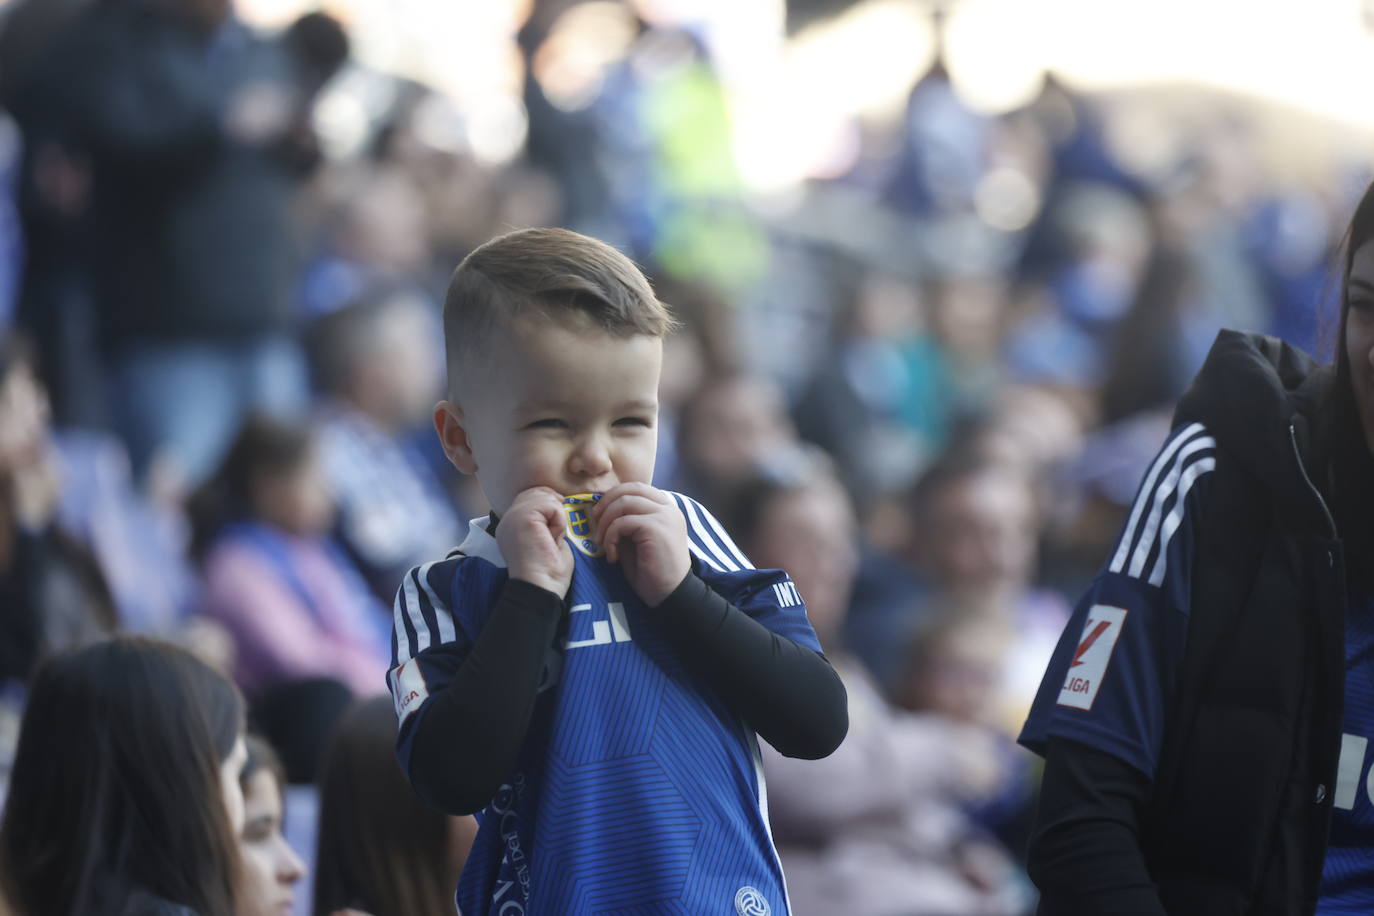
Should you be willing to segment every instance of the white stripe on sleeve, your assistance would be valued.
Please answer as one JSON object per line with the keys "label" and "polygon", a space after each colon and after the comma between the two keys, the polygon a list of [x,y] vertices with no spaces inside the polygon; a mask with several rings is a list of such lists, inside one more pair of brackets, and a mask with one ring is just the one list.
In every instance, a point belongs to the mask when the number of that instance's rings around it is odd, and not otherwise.
{"label": "white stripe on sleeve", "polygon": [[[718,572],[738,571],[739,567],[724,554],[707,533],[690,500],[674,493],[681,510],[689,523],[688,542],[693,554]],[[708,554],[714,554],[714,560]]]}
{"label": "white stripe on sleeve", "polygon": [[[404,588],[398,591],[393,608],[393,629],[397,643],[395,664],[398,666],[410,660],[413,656],[407,632],[404,625],[404,619],[407,613],[403,605]],[[407,584],[409,580],[407,575]]]}
{"label": "white stripe on sleeve", "polygon": [[1215,457],[1203,457],[1191,464],[1184,472],[1179,482],[1179,491],[1177,501],[1163,524],[1159,553],[1148,580],[1149,584],[1157,587],[1163,583],[1167,565],[1167,554],[1170,541],[1182,522],[1185,509],[1185,501],[1192,486],[1199,477],[1215,468]]}
{"label": "white stripe on sleeve", "polygon": [[717,537],[718,544],[731,556],[740,569],[755,569],[753,565],[733,541],[715,517],[702,505],[689,497],[684,498],[696,509],[709,525]]}
{"label": "white stripe on sleeve", "polygon": [[1185,441],[1205,429],[1201,424],[1194,423],[1180,430],[1167,444],[1156,459],[1147,476],[1134,505],[1117,550],[1109,567],[1111,572],[1120,573],[1123,569],[1130,552],[1130,546],[1135,538],[1135,531],[1145,507],[1152,498],[1156,480],[1164,469],[1169,465],[1175,454]]}
{"label": "white stripe on sleeve", "polygon": [[405,576],[403,588],[405,610],[416,632],[416,644],[413,650],[416,656],[431,645],[433,635],[424,618],[421,606],[421,601],[415,579],[415,571],[411,570]]}
{"label": "white stripe on sleeve", "polygon": [[1144,525],[1129,570],[1129,575],[1138,579],[1141,575],[1158,533],[1163,514],[1164,505],[1173,493],[1185,468],[1189,456],[1199,451],[1215,447],[1215,440],[1206,435],[1192,440],[1179,451],[1169,472],[1157,488],[1149,516]]}
{"label": "white stripe on sleeve", "polygon": [[431,570],[439,561],[434,561],[421,566],[417,575],[434,611],[438,627],[438,638],[440,643],[446,643],[453,642],[456,638],[456,630],[452,617],[445,603],[441,603],[429,582],[429,574]]}

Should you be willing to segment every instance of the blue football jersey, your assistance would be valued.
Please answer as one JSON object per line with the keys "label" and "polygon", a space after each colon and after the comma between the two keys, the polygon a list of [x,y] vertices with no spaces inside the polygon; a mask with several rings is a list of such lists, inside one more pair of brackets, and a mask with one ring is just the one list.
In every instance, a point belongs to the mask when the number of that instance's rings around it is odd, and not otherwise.
{"label": "blue football jersey", "polygon": [[1143,479],[1124,530],[1114,550],[1075,610],[1053,655],[1018,741],[1041,755],[1050,736],[1071,739],[1111,754],[1153,778],[1163,737],[1165,703],[1186,646],[1196,525],[1215,463],[1215,441],[1199,423],[1175,429]]}
{"label": "blue football jersey", "polygon": [[1374,911],[1374,806],[1374,772],[1370,745],[1374,735],[1374,598],[1352,595],[1346,620],[1344,709],[1343,732],[1333,804],[1332,818],[1316,916],[1367,916]]}
{"label": "blue football jersey", "polygon": [[[1175,431],[1156,459],[1142,485],[1120,542],[1075,612],[1054,655],[1019,741],[1040,754],[1050,736],[1070,738],[1116,756],[1152,778],[1162,740],[1164,703],[1185,650],[1194,547],[1194,525],[1205,506],[1209,472],[1214,468],[1215,442],[1196,424]],[[1345,713],[1331,825],[1316,916],[1367,916],[1374,911],[1374,756],[1370,745],[1374,738],[1374,597],[1351,596],[1345,634]]]}
{"label": "blue football jersey", "polygon": [[[585,518],[569,507],[569,531],[575,566],[559,643],[551,651],[535,709],[515,768],[479,817],[479,831],[458,886],[457,903],[463,915],[725,913],[762,916],[789,912],[783,877],[771,838],[756,737],[682,661],[648,609],[585,533]],[[508,574],[496,542],[483,519],[474,521],[456,556],[413,569],[399,592],[395,608],[394,663],[388,678],[400,721],[397,756],[408,772],[411,737],[431,694],[444,688],[474,644]],[[774,632],[819,652],[820,647],[796,588],[785,571],[754,569],[709,512],[688,497],[672,494],[687,521],[694,570],[712,589]],[[480,735],[453,735],[453,741],[482,740]]]}

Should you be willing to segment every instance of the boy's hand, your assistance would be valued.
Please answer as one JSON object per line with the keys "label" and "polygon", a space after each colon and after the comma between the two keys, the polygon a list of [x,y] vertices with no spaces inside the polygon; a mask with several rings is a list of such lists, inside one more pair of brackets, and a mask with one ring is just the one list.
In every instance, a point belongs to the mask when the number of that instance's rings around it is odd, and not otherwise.
{"label": "boy's hand", "polygon": [[574,565],[571,549],[565,539],[566,524],[560,495],[548,487],[535,487],[520,492],[500,520],[496,533],[497,542],[506,561],[510,578],[523,580],[561,596],[565,595],[570,585]]}
{"label": "boy's hand", "polygon": [[604,548],[608,561],[621,563],[627,580],[638,596],[650,607],[658,606],[683,580],[691,569],[685,519],[671,496],[647,484],[639,483],[623,483],[606,492],[591,512],[597,542]]}

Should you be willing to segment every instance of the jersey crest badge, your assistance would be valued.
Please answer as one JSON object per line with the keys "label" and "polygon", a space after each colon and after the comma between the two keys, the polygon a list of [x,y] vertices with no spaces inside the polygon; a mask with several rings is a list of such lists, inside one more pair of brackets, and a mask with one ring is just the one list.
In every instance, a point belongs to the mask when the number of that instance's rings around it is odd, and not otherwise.
{"label": "jersey crest badge", "polygon": [[602,494],[593,494],[586,493],[570,495],[564,498],[563,503],[567,532],[567,537],[578,551],[589,557],[602,557],[605,551],[591,537],[591,523],[588,513],[600,498]]}
{"label": "jersey crest badge", "polygon": [[761,892],[751,886],[744,886],[737,891],[734,902],[736,913],[740,916],[771,916],[771,908],[767,900]]}

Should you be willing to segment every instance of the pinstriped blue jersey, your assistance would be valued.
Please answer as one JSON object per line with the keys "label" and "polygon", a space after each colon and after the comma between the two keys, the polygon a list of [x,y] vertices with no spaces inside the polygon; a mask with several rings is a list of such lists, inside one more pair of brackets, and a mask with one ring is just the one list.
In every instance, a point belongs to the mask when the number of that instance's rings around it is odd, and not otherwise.
{"label": "pinstriped blue jersey", "polygon": [[1216,442],[1199,423],[1175,429],[1155,459],[1139,489],[1124,530],[1110,557],[1078,604],[1056,648],[1019,739],[1022,744],[1041,755],[1050,736],[1072,739],[1113,755],[1153,779],[1163,738],[1165,704],[1185,649],[1190,602],[1195,533],[1215,462]]}
{"label": "pinstriped blue jersey", "polygon": [[[788,913],[783,878],[770,835],[756,737],[682,662],[656,622],[625,581],[618,566],[608,563],[569,519],[575,565],[564,620],[515,769],[479,816],[479,832],[458,886],[457,903],[465,916],[484,914],[727,913],[760,916]],[[393,666],[388,678],[400,721],[397,756],[408,772],[412,736],[430,695],[444,688],[475,642],[508,574],[484,519],[475,521],[456,555],[412,570],[398,594],[395,611]],[[820,648],[800,597],[785,571],[754,569],[707,510],[689,498],[672,493],[687,522],[694,571],[715,591],[770,630],[818,652]],[[455,735],[453,741],[481,740],[480,736]]]}

